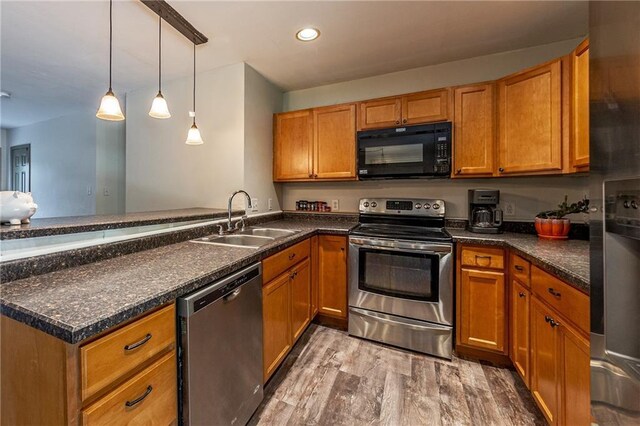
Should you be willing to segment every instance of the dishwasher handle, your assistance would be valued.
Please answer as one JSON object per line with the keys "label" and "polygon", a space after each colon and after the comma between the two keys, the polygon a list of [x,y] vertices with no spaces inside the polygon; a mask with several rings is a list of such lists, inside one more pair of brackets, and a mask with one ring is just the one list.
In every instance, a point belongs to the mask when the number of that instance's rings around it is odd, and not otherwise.
{"label": "dishwasher handle", "polygon": [[225,302],[230,302],[237,298],[240,294],[242,290],[242,288],[238,288],[233,291],[222,297]]}

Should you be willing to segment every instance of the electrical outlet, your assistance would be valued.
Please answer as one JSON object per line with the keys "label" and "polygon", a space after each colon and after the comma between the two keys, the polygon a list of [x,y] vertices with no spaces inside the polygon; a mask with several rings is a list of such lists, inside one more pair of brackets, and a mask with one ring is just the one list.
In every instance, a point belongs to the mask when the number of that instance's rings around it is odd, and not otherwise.
{"label": "electrical outlet", "polygon": [[332,211],[339,211],[339,200],[331,200],[331,205]]}
{"label": "electrical outlet", "polygon": [[256,212],[259,210],[258,203],[258,198],[252,198],[251,201],[252,206],[251,210],[252,212]]}
{"label": "electrical outlet", "polygon": [[516,213],[516,209],[515,202],[511,201],[509,202],[505,202],[503,203],[504,215],[509,217],[513,217]]}
{"label": "electrical outlet", "polygon": [[92,186],[87,186],[87,196],[91,196],[93,194],[93,190]]}
{"label": "electrical outlet", "polygon": [[103,190],[103,196],[108,196],[112,195],[110,193],[110,189],[108,187],[104,187]]}
{"label": "electrical outlet", "polygon": [[274,199],[270,198],[268,200],[268,209],[269,211],[273,210],[273,200]]}

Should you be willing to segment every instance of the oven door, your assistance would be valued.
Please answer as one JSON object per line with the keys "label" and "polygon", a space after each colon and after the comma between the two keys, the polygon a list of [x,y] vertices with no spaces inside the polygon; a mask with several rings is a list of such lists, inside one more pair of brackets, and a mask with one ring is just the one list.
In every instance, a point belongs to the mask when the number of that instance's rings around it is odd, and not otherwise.
{"label": "oven door", "polygon": [[415,319],[449,325],[453,325],[453,246],[449,243],[434,243],[349,236],[349,306]]}

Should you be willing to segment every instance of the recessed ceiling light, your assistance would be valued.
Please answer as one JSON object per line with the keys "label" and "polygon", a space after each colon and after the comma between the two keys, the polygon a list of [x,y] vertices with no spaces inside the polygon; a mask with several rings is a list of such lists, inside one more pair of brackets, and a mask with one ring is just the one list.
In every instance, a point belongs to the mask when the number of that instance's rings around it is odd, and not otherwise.
{"label": "recessed ceiling light", "polygon": [[320,33],[318,29],[312,28],[303,28],[296,33],[296,38],[301,41],[305,42],[314,40],[319,37]]}

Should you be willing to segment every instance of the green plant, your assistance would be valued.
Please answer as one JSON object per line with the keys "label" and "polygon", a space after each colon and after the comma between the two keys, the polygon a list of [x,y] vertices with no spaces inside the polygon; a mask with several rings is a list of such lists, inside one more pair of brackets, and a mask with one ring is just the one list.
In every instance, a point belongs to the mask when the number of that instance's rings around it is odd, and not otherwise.
{"label": "green plant", "polygon": [[568,204],[568,197],[569,196],[565,195],[564,201],[558,205],[558,209],[554,210],[543,211],[537,214],[535,218],[550,219],[560,219],[570,214],[581,213],[588,213],[589,209],[589,199],[585,198],[575,203]]}

